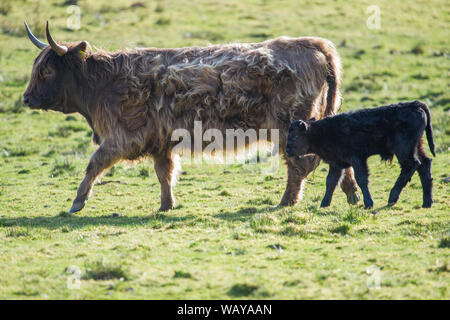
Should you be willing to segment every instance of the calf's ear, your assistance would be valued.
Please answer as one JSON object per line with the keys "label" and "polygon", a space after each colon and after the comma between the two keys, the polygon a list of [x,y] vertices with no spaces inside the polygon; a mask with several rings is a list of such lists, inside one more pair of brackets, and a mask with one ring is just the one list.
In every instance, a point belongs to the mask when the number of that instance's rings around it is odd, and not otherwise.
{"label": "calf's ear", "polygon": [[305,121],[298,120],[296,124],[298,129],[299,129],[300,132],[306,132],[307,128],[307,123],[303,122]]}

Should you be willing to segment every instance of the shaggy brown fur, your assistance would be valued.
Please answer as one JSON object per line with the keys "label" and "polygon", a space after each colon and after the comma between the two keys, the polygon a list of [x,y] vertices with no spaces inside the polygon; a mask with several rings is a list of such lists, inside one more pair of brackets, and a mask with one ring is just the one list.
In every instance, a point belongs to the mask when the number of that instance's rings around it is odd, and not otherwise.
{"label": "shaggy brown fur", "polygon": [[[336,113],[340,106],[340,59],[332,43],[321,38],[290,38],[283,37],[259,43],[219,45],[173,49],[155,49],[125,50],[113,53],[101,51],[93,53],[86,42],[65,44],[69,52],[59,57],[50,47],[46,47],[35,60],[29,85],[24,95],[26,103],[33,108],[50,109],[67,113],[78,112],[85,117],[94,132],[93,139],[100,146],[91,158],[83,181],[80,186],[71,211],[75,212],[82,209],[96,179],[100,174],[120,160],[134,160],[152,156],[156,173],[161,185],[161,211],[173,208],[175,202],[172,191],[176,165],[171,150],[178,142],[171,142],[172,131],[182,128],[192,131],[196,120],[202,121],[203,129],[216,128],[225,133],[225,129],[280,129],[280,150],[284,153],[289,125],[295,119],[322,118]],[[305,158],[286,158],[288,170],[288,180],[286,190],[280,204],[291,205],[297,203],[304,178],[319,164],[319,158],[312,156]],[[356,202],[358,198],[353,173],[349,168],[342,184],[350,202]]]}

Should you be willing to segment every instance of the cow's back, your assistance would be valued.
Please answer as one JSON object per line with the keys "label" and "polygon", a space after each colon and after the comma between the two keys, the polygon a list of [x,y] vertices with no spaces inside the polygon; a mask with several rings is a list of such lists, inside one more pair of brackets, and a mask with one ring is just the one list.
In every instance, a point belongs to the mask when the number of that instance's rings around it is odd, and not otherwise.
{"label": "cow's back", "polygon": [[[167,108],[174,117],[181,120],[176,123],[180,126],[192,126],[194,119],[212,123],[220,122],[220,126],[233,128],[250,127],[254,128],[279,126],[278,121],[289,122],[299,108],[306,109],[319,94],[325,84],[328,71],[326,58],[311,42],[310,38],[278,38],[260,43],[217,45],[203,48],[199,47],[171,50],[166,61],[165,72],[158,74],[156,93],[160,93],[152,96],[152,106],[156,110]],[[301,110],[309,116],[313,110]]]}

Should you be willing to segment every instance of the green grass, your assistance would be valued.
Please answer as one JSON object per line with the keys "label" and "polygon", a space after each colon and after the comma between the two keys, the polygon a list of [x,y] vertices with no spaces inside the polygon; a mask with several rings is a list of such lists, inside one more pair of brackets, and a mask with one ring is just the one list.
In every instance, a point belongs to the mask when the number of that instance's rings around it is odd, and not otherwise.
{"label": "green grass", "polygon": [[[0,11],[0,298],[109,299],[113,298],[260,299],[348,298],[357,299],[449,299],[450,184],[449,68],[449,4],[445,1],[330,1],[316,0],[307,2],[270,0],[230,1],[201,0],[188,4],[179,0],[156,1],[133,6],[133,1],[76,1],[81,8],[81,30],[66,29],[67,11],[63,1],[22,1],[2,0]],[[94,188],[94,194],[82,212],[71,216],[67,214],[93,148],[90,143],[91,132],[81,116],[28,110],[20,103],[37,50],[25,37],[22,21],[26,18],[33,30],[42,36],[45,22],[49,18],[55,39],[88,41],[94,46],[109,49],[138,46],[173,47],[217,43],[257,41],[281,35],[316,35],[330,39],[337,45],[343,61],[343,110],[375,106],[403,100],[423,99],[431,109],[437,152],[433,165],[435,203],[432,209],[421,209],[421,183],[416,174],[402,194],[399,203],[391,208],[385,207],[390,189],[399,173],[399,164],[386,165],[374,157],[369,161],[375,209],[368,211],[347,205],[343,192],[337,190],[330,208],[318,208],[324,192],[326,168],[323,164],[309,177],[303,201],[293,208],[275,208],[284,190],[286,175],[283,165],[275,174],[265,176],[245,165],[185,165],[175,190],[177,209],[158,214],[160,188],[150,163],[143,163],[133,168],[118,166]],[[374,3],[381,8],[381,30],[371,30],[366,27],[366,8]],[[380,288],[372,288],[368,284],[374,269],[380,270]],[[79,289],[68,286],[68,280],[79,277]]]}

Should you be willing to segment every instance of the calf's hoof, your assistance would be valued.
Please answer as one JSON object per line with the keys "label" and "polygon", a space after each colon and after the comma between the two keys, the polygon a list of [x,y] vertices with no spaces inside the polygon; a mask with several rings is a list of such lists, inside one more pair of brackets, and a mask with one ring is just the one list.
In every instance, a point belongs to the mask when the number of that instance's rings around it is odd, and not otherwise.
{"label": "calf's hoof", "polygon": [[71,209],[70,208],[69,214],[71,214],[79,211],[83,209],[85,205],[85,201],[79,201],[75,202],[74,200],[74,202]]}
{"label": "calf's hoof", "polygon": [[392,192],[391,190],[391,192],[388,199],[388,206],[391,206],[398,202],[400,193],[396,194],[396,192]]}
{"label": "calf's hoof", "polygon": [[425,202],[427,203],[423,203],[422,208],[431,208],[432,207],[432,203],[434,202]]}
{"label": "calf's hoof", "polygon": [[355,193],[348,194],[347,197],[347,202],[352,205],[356,205],[359,201],[360,200],[360,196],[359,196],[358,192],[353,192]]}
{"label": "calf's hoof", "polygon": [[397,203],[395,202],[388,202],[388,206],[391,207]]}
{"label": "calf's hoof", "polygon": [[322,201],[320,207],[322,208],[329,207],[330,206],[330,202],[328,201]]}
{"label": "calf's hoof", "polygon": [[369,209],[373,208],[374,204],[373,200],[370,199],[369,201],[365,201],[365,209]]}

